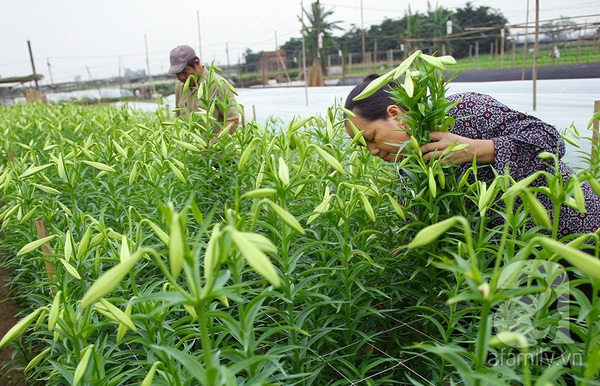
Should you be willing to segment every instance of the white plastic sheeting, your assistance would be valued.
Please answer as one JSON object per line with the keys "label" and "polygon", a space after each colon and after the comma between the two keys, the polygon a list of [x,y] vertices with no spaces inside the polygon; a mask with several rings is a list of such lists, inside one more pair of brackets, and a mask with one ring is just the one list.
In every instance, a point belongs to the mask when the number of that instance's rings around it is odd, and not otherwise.
{"label": "white plastic sheeting", "polygon": [[[450,83],[448,93],[474,91],[488,94],[512,108],[537,117],[553,125],[562,132],[572,125],[578,129],[582,137],[591,137],[592,133],[587,128],[593,114],[594,101],[600,100],[600,79],[565,79],[561,80],[537,80],[537,109],[533,112],[533,81],[483,82],[465,83],[463,82]],[[325,118],[328,108],[338,105],[344,105],[346,96],[354,86],[329,86],[312,88],[296,87],[281,87],[246,89],[238,89],[238,101],[243,106],[247,120],[256,120],[260,125],[268,122],[283,127],[295,117],[305,117],[317,115]],[[579,149],[567,143],[567,154],[564,159],[572,166],[584,166],[581,155],[590,153],[591,143],[587,140],[581,140]],[[134,108],[153,110],[159,106],[155,103],[128,102]],[[174,94],[165,99],[172,109],[174,105]]]}
{"label": "white plastic sheeting", "polygon": [[[533,81],[523,81],[460,83],[450,83],[448,94],[469,91],[474,91],[488,94],[512,108],[537,117],[553,125],[562,132],[573,124],[583,137],[591,137],[592,133],[587,128],[593,115],[594,101],[600,99],[600,79],[570,79],[566,80],[537,80],[537,91],[536,111],[533,111]],[[312,115],[325,116],[328,108],[337,104],[342,105],[353,86],[336,86],[338,87],[295,88],[239,89],[239,101],[243,106],[248,120],[253,119],[256,111],[256,121],[262,124],[272,117],[288,122],[295,117],[304,117]],[[581,153],[590,154],[591,144],[588,140],[580,140],[580,150],[568,143],[565,161],[573,166],[582,166]],[[306,103],[306,90],[308,94],[308,107]]]}

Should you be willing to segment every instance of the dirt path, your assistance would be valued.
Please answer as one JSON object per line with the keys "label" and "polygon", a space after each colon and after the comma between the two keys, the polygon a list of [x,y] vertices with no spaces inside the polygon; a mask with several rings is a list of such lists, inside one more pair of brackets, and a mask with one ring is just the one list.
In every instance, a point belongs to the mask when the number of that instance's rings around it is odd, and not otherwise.
{"label": "dirt path", "polygon": [[[14,300],[10,296],[7,284],[11,278],[5,269],[0,268],[0,337],[4,336],[18,320],[16,316],[19,310],[18,306]],[[0,350],[0,385],[15,385],[24,386],[28,385],[22,372],[9,368],[11,367],[3,368],[6,364],[12,361],[12,347],[6,347]]]}

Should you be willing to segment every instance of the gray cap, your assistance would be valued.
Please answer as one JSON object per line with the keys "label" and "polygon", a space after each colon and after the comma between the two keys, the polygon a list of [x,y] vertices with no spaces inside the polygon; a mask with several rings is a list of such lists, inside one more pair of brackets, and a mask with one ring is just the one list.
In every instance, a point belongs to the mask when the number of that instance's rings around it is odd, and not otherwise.
{"label": "gray cap", "polygon": [[189,61],[197,57],[195,50],[191,46],[187,45],[180,45],[171,50],[170,55],[170,67],[168,72],[172,74],[176,74],[184,70],[188,62]]}

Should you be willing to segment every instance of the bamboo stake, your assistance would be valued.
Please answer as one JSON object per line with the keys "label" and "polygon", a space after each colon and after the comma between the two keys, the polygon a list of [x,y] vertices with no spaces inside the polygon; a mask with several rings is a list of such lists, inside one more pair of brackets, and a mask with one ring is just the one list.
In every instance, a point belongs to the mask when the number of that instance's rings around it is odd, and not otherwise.
{"label": "bamboo stake", "polygon": [[538,66],[539,44],[539,0],[536,0],[535,17],[534,51],[533,64],[532,74],[533,88],[533,111],[536,111],[537,103],[537,82]]}
{"label": "bamboo stake", "polygon": [[[592,154],[591,154],[594,165],[597,161],[597,157],[596,150],[598,146],[598,133],[600,129],[600,122],[596,117],[593,121],[592,134]],[[596,100],[594,103],[594,115],[600,113],[600,100]]]}
{"label": "bamboo stake", "polygon": [[[44,218],[38,218],[35,222],[36,227],[38,235],[38,239],[44,238],[48,236]],[[44,259],[45,266],[48,277],[50,283],[53,283],[54,281],[55,266],[45,258]],[[45,244],[41,247],[44,254],[49,255],[53,253],[51,249],[48,245],[49,244]]]}
{"label": "bamboo stake", "polygon": [[[29,53],[31,63],[34,76],[36,74],[35,63],[33,57],[30,40],[29,42],[29,39],[27,42]],[[35,82],[36,90],[39,94],[40,93],[40,89],[38,80],[36,79],[35,78]]]}
{"label": "bamboo stake", "polygon": [[[291,79],[286,65],[281,55],[280,51],[282,50],[278,49],[276,51],[277,58],[278,58],[280,63],[282,66],[288,82],[289,83],[291,84]],[[279,75],[279,70],[278,73]]]}
{"label": "bamboo stake", "polygon": [[523,51],[523,62],[522,69],[521,80],[525,80],[526,74],[527,61],[527,57],[528,51],[527,53],[528,39],[528,35],[529,13],[529,0],[527,0],[526,22],[525,23],[525,37]]}

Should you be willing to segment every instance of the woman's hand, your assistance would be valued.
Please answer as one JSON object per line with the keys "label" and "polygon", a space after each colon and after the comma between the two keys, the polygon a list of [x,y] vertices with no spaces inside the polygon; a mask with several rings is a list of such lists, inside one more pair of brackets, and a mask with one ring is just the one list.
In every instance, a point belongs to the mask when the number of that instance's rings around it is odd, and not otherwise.
{"label": "woman's hand", "polygon": [[433,157],[440,158],[443,151],[453,145],[459,145],[466,144],[468,146],[461,150],[447,153],[444,157],[444,162],[449,163],[458,164],[471,163],[476,156],[477,161],[481,163],[493,163],[495,159],[495,149],[493,140],[485,140],[473,139],[456,135],[450,132],[431,132],[431,142],[421,146],[424,160],[428,160]]}

